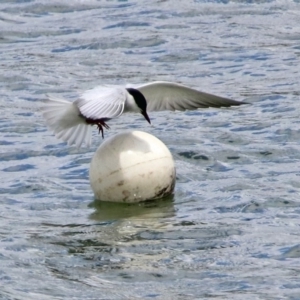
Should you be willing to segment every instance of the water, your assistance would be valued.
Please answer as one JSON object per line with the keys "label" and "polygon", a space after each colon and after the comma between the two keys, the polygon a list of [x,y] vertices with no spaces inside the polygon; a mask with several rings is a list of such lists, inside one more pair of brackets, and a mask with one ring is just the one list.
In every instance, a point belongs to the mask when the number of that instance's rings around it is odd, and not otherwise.
{"label": "water", "polygon": [[[299,100],[300,10],[297,2],[287,1],[95,1],[2,0],[0,4],[0,88],[1,92],[0,149],[0,261],[0,299],[300,299],[299,176],[300,145]],[[45,126],[38,108],[49,92],[72,99],[81,91],[103,83],[114,84],[147,82],[154,80],[167,80],[180,82],[207,92],[248,101],[251,105],[238,108],[180,113],[154,113],[150,115],[154,126],[150,127],[140,116],[125,116],[110,123],[112,129],[106,132],[106,138],[127,128],[146,131],[160,138],[170,149],[176,161],[178,177],[174,196],[164,200],[137,205],[123,205],[94,202],[88,179],[89,161],[101,141],[95,129],[92,148],[77,150],[58,141]]]}

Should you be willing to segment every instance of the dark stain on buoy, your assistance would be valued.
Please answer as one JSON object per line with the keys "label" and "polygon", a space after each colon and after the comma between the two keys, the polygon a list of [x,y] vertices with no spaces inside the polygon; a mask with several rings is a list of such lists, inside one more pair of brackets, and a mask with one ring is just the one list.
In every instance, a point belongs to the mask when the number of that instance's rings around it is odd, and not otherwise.
{"label": "dark stain on buoy", "polygon": [[155,196],[157,198],[162,198],[170,194],[170,186],[166,187],[157,192]]}
{"label": "dark stain on buoy", "polygon": [[121,193],[124,195],[123,202],[125,202],[130,196],[130,192],[127,190],[125,190]]}
{"label": "dark stain on buoy", "polygon": [[124,180],[122,180],[118,182],[117,185],[120,186],[124,185]]}
{"label": "dark stain on buoy", "polygon": [[169,195],[174,190],[175,184],[175,180],[173,180],[171,184],[166,187],[162,188],[158,187],[160,188],[157,193],[156,191],[155,198],[162,198]]}

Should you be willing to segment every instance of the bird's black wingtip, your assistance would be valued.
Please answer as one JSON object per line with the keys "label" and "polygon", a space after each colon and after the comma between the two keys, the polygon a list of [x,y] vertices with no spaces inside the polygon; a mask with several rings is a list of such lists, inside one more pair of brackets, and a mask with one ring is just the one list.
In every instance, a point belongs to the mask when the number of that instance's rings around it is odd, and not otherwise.
{"label": "bird's black wingtip", "polygon": [[251,104],[251,103],[243,100],[239,101],[241,100],[232,100],[240,104],[241,105],[247,104]]}
{"label": "bird's black wingtip", "polygon": [[231,103],[228,103],[227,107],[236,106],[247,105],[251,105],[251,103],[243,101],[239,101],[234,100],[233,99]]}

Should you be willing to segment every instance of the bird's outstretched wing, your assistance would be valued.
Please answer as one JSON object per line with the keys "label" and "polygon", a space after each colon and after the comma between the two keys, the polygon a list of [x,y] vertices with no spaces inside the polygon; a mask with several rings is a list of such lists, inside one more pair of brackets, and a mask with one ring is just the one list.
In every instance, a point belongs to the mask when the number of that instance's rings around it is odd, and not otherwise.
{"label": "bird's outstretched wing", "polygon": [[117,86],[99,86],[87,91],[86,91],[74,102],[78,107],[83,117],[95,120],[102,119],[109,119],[117,117],[121,115],[124,109],[126,98],[127,89]]}
{"label": "bird's outstretched wing", "polygon": [[147,101],[147,111],[177,110],[182,111],[187,110],[191,110],[199,108],[216,107],[225,107],[241,105],[246,103],[225,98],[217,96],[196,90],[180,84],[170,82],[158,81],[134,87],[139,90],[145,97]]}

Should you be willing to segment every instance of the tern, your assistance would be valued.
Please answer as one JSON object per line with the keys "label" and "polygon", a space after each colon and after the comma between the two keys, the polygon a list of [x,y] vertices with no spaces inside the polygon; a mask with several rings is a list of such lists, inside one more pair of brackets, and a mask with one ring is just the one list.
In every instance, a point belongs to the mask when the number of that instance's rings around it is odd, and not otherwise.
{"label": "tern", "polygon": [[181,111],[212,107],[218,108],[223,107],[238,106],[246,103],[202,92],[184,85],[176,83],[159,81],[136,86],[119,86],[105,85],[96,87],[90,90],[85,91],[78,99],[72,102],[52,96],[48,96],[48,99],[42,109],[44,117],[48,126],[55,134],[57,138],[61,139],[71,145],[75,144],[77,148],[84,144],[89,147],[91,144],[91,125],[96,125],[104,138],[104,128],[109,129],[107,122],[111,119],[116,118],[127,112],[134,112],[141,113],[148,122],[151,123],[147,112],[168,110],[173,111]]}

